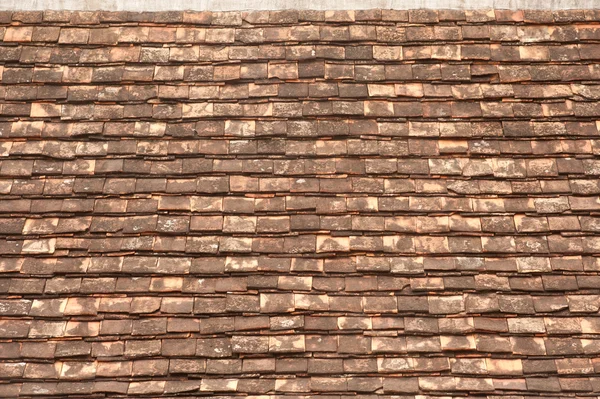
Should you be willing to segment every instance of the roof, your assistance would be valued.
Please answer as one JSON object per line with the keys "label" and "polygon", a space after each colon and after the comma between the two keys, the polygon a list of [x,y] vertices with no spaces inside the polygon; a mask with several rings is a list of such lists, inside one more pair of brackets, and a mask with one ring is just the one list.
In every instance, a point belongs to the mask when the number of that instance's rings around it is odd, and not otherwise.
{"label": "roof", "polygon": [[600,180],[599,140],[600,14],[597,10],[543,11],[468,11],[444,10],[288,11],[261,12],[0,12],[0,397],[240,396],[289,398],[454,397],[587,397],[599,393],[600,310]]}

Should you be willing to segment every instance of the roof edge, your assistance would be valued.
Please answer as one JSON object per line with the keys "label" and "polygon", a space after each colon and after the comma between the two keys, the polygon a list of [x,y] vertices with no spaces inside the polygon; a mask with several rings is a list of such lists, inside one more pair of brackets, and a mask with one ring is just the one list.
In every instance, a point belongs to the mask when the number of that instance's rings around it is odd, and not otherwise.
{"label": "roof edge", "polygon": [[78,0],[1,0],[0,5],[0,10],[31,11],[56,10],[91,11],[101,10],[106,11],[143,11],[147,12],[158,11],[230,11],[295,9],[300,10],[345,10],[390,9],[406,10],[413,9],[456,9],[460,10],[477,9],[503,9],[518,10],[522,9],[541,10],[592,9],[600,9],[600,0],[343,0],[227,0]]}

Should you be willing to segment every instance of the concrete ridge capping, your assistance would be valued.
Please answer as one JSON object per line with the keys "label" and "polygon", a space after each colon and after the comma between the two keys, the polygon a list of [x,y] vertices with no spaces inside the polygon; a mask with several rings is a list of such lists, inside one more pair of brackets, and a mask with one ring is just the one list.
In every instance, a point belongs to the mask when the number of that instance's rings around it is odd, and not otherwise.
{"label": "concrete ridge capping", "polygon": [[95,10],[118,11],[181,11],[185,10],[204,11],[280,10],[284,9],[313,10],[337,10],[394,9],[404,10],[413,9],[543,9],[553,10],[574,9],[591,9],[600,8],[600,0],[343,0],[240,0],[88,0],[0,0],[0,10],[80,10],[84,11]]}

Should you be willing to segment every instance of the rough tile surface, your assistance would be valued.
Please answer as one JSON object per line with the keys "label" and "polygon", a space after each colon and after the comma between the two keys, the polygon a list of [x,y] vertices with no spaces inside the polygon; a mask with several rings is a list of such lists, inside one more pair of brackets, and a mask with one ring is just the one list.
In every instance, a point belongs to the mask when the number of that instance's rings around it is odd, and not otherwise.
{"label": "rough tile surface", "polygon": [[0,397],[131,397],[374,398],[531,398],[598,397],[600,386],[600,12],[592,10],[550,11],[367,11],[183,12],[142,13],[96,12],[1,12],[0,21]]}

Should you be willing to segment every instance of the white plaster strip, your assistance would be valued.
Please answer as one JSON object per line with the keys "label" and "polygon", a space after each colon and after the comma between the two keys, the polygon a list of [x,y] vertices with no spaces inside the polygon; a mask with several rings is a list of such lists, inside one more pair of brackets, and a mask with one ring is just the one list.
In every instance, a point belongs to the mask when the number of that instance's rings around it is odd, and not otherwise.
{"label": "white plaster strip", "polygon": [[342,10],[373,9],[377,8],[386,9],[511,9],[548,9],[552,10],[569,9],[600,9],[600,0],[0,0],[0,10],[83,10],[132,11],[177,11],[186,10],[207,11],[266,10],[297,9],[307,10]]}

